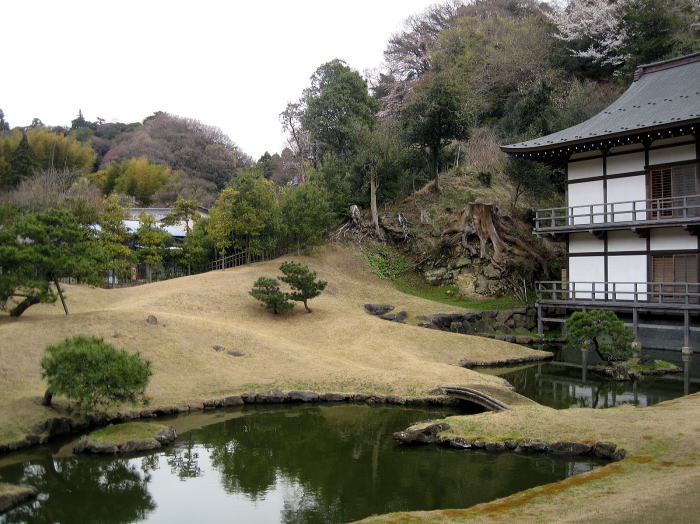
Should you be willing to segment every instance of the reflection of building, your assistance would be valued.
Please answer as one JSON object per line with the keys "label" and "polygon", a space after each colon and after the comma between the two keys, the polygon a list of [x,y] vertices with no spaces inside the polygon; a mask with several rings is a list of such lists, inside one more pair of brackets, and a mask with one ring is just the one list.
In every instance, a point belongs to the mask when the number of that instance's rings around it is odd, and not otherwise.
{"label": "reflection of building", "polygon": [[613,104],[585,122],[543,137],[501,147],[508,155],[543,162],[565,161],[567,168],[567,207],[537,210],[534,234],[566,240],[568,248],[568,267],[558,282],[538,282],[539,308],[555,305],[571,309],[606,307],[629,313],[636,332],[641,325],[638,315],[680,313],[684,316],[684,345],[689,346],[690,316],[700,311],[699,261],[700,203],[700,149],[698,138],[700,131],[700,53],[639,67],[630,88]]}

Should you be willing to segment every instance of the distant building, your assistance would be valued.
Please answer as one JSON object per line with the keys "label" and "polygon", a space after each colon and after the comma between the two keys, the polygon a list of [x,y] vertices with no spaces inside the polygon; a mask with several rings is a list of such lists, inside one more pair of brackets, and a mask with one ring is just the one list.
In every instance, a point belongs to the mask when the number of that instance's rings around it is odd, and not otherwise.
{"label": "distant building", "polygon": [[545,316],[555,306],[568,310],[607,307],[627,315],[636,332],[645,326],[639,315],[657,319],[674,314],[683,316],[684,346],[689,346],[690,332],[699,330],[690,325],[691,318],[700,313],[700,242],[700,90],[700,53],[642,66],[636,71],[632,85],[617,101],[587,121],[555,133],[520,143],[502,146],[502,150],[512,156],[543,162],[561,162],[567,165],[567,207],[537,210],[533,233],[540,236],[549,236],[567,241],[567,265],[560,282],[537,282],[540,322],[557,319]]}
{"label": "distant building", "polygon": [[[142,212],[154,217],[158,226],[169,233],[175,238],[181,239],[186,236],[186,228],[184,222],[173,225],[163,225],[162,221],[164,217],[172,213],[173,208],[126,208],[127,216],[124,224],[129,228],[130,232],[135,233],[139,226],[139,218]],[[201,217],[209,217],[209,209],[200,206],[198,209]],[[194,224],[190,221],[189,225],[190,231]]]}

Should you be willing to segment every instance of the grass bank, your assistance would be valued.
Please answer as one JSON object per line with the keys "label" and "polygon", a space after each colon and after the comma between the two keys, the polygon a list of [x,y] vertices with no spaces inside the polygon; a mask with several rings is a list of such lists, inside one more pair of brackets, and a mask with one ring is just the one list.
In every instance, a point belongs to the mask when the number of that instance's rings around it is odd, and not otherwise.
{"label": "grass bank", "polygon": [[[310,303],[314,313],[307,314],[298,306],[289,314],[273,316],[247,294],[258,276],[276,276],[281,259],[130,288],[108,290],[77,286],[65,286],[70,315],[64,315],[60,304],[33,306],[19,320],[0,315],[0,439],[0,443],[16,440],[27,434],[35,423],[66,413],[67,401],[58,396],[54,410],[39,405],[46,387],[39,364],[46,346],[79,334],[101,336],[118,348],[140,353],[152,362],[154,375],[146,392],[153,407],[217,398],[252,391],[260,392],[272,389],[416,396],[427,396],[432,389],[442,385],[485,385],[504,389],[503,380],[456,366],[460,360],[496,360],[534,355],[538,352],[514,344],[389,322],[364,313],[363,303],[393,303],[397,309],[425,315],[445,312],[445,305],[402,293],[370,272],[358,250],[330,246],[311,256],[289,258],[309,265],[329,285],[324,293]],[[157,325],[146,322],[148,315],[157,316]]]}

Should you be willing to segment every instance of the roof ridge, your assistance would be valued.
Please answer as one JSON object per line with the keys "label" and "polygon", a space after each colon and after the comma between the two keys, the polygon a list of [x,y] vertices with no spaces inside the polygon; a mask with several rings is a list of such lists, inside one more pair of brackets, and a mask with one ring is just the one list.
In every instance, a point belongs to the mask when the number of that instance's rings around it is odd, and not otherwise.
{"label": "roof ridge", "polygon": [[634,76],[634,81],[636,81],[644,75],[647,74],[669,69],[686,65],[697,62],[700,62],[700,52],[672,58],[647,64],[640,65],[635,71]]}

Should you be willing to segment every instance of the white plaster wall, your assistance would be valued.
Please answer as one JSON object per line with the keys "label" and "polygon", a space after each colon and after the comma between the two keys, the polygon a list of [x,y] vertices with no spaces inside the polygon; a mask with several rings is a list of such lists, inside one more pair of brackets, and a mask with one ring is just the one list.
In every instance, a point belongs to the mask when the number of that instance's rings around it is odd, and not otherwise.
{"label": "white plaster wall", "polygon": [[661,145],[665,145],[682,142],[687,142],[695,139],[694,138],[693,135],[689,134],[687,135],[683,135],[675,137],[654,140],[651,145],[653,147]]}
{"label": "white plaster wall", "polygon": [[607,162],[606,171],[608,175],[641,171],[644,171],[645,163],[645,156],[643,151],[620,155],[608,156],[606,162]]}
{"label": "white plaster wall", "polygon": [[574,162],[570,162],[568,165],[568,180],[574,180],[584,178],[603,176],[603,161],[602,156],[598,158],[596,158],[585,160],[581,160]]}
{"label": "white plaster wall", "polygon": [[630,231],[624,230],[618,231],[608,231],[608,252],[625,251],[646,251],[646,239],[640,237],[636,234]]}
{"label": "white plaster wall", "polygon": [[647,206],[642,202],[638,202],[632,205],[631,201],[642,201],[646,200],[646,175],[639,175],[639,176],[611,179],[607,181],[607,202],[615,205],[608,204],[607,209],[609,213],[608,218],[608,222],[624,222],[633,220],[633,213],[620,212],[634,209],[643,211],[636,213],[636,220],[646,220],[646,214],[644,211]]}
{"label": "white plaster wall", "polygon": [[569,235],[569,252],[572,253],[597,252],[604,252],[604,241],[595,237],[589,233],[573,233]]}
{"label": "white plaster wall", "polygon": [[[568,204],[570,208],[570,212],[573,216],[573,224],[586,224],[591,223],[591,211],[589,206],[593,204],[599,204],[604,202],[603,180],[571,184],[568,185]],[[604,205],[593,205],[593,213],[598,215],[593,217],[593,222],[597,223],[605,221],[603,215],[604,209]]]}
{"label": "white plaster wall", "polygon": [[[635,283],[643,283],[647,282],[647,259],[646,255],[618,255],[616,256],[608,256],[608,282],[617,284],[608,286],[608,298],[614,300],[634,300]],[[636,289],[637,293],[647,292],[646,284],[638,284]],[[646,294],[638,295],[638,300],[646,300]]]}
{"label": "white plaster wall", "polygon": [[[584,299],[591,299],[594,294],[596,299],[603,299],[605,295],[604,290],[604,256],[595,256],[569,257],[569,279],[573,298]],[[592,291],[601,291],[595,293]]]}
{"label": "white plaster wall", "polygon": [[683,146],[671,147],[649,151],[649,159],[650,165],[654,165],[689,160],[695,160],[695,144],[688,144]]}
{"label": "white plaster wall", "polygon": [[592,151],[587,151],[583,152],[573,153],[570,157],[571,160],[575,160],[584,158],[597,157],[601,157],[603,153],[599,150],[590,150]]}
{"label": "white plaster wall", "polygon": [[681,228],[661,228],[651,230],[650,243],[650,248],[652,251],[663,250],[672,250],[695,249],[698,247],[698,237],[692,235]]}

